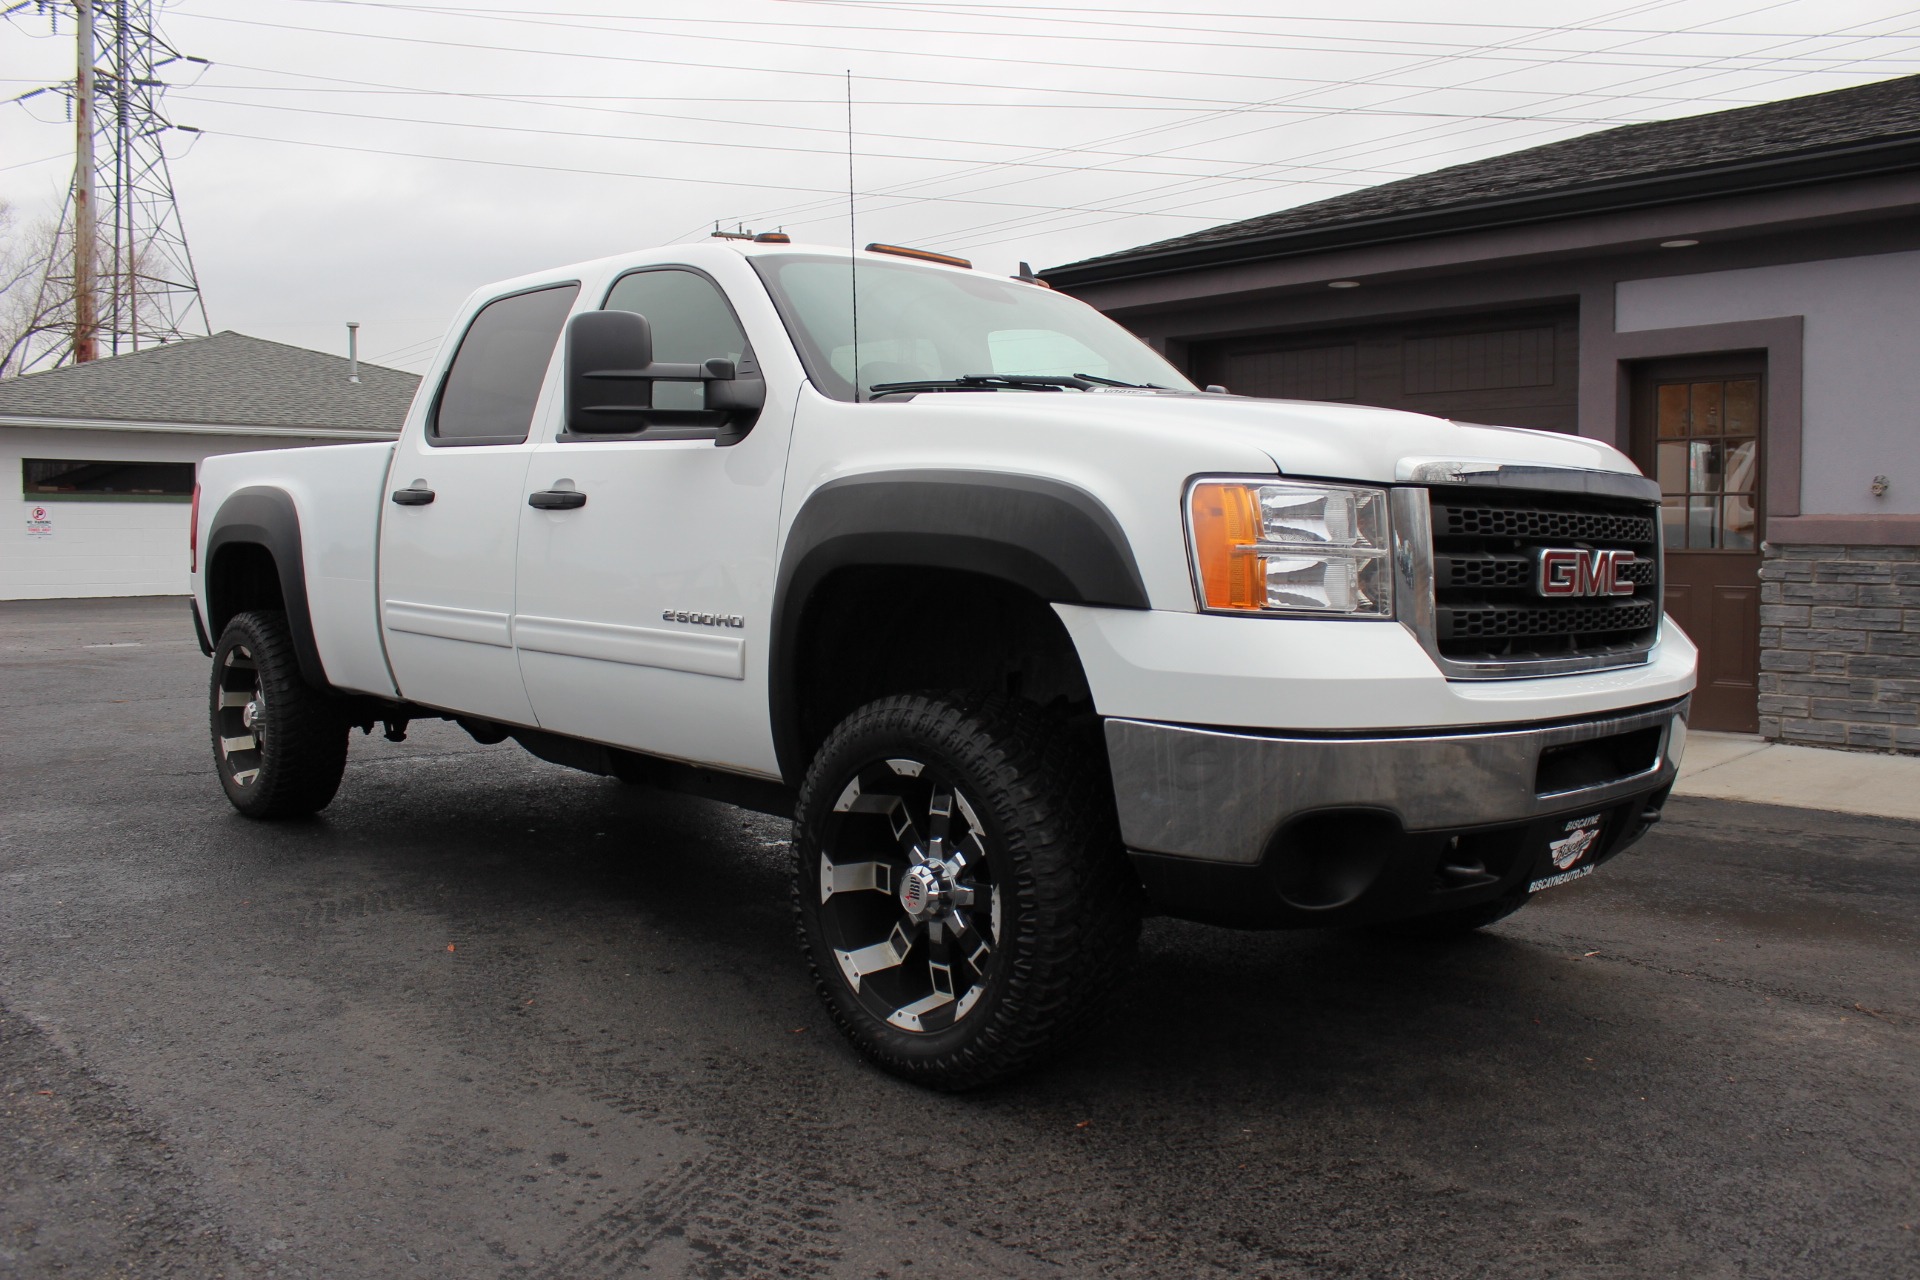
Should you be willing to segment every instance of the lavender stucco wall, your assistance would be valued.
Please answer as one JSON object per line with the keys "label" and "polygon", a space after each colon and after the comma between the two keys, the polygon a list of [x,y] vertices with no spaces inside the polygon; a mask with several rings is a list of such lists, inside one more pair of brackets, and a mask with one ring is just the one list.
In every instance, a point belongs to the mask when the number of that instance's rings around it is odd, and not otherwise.
{"label": "lavender stucco wall", "polygon": [[[1616,286],[1616,330],[1630,332],[1794,316],[1804,316],[1803,442],[1800,511],[1820,514],[1887,515],[1920,513],[1920,252],[1911,251],[1623,281]],[[1888,475],[1893,483],[1884,497],[1870,491],[1875,475]]]}

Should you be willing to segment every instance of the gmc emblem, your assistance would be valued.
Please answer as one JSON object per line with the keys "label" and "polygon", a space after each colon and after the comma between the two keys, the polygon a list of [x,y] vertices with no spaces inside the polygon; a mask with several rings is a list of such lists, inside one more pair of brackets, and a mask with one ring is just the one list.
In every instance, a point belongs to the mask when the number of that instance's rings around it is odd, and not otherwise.
{"label": "gmc emblem", "polygon": [[1534,589],[1538,595],[1549,598],[1629,596],[1635,594],[1635,583],[1621,576],[1620,570],[1637,562],[1636,554],[1628,551],[1609,549],[1592,550],[1545,548],[1535,550]]}

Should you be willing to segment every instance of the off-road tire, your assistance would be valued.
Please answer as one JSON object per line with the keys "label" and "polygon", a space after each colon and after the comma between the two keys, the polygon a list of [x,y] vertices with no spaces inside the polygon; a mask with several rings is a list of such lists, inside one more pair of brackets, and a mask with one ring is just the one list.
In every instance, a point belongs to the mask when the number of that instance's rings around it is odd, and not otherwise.
{"label": "off-road tire", "polygon": [[[906,1080],[949,1092],[981,1087],[1026,1070],[1066,1044],[1094,1018],[1133,965],[1139,930],[1141,893],[1120,841],[1111,793],[1098,743],[1030,703],[999,695],[920,694],[889,697],[859,708],[834,730],[815,756],[800,793],[794,836],[796,924],[817,991],[838,1028],[871,1062]],[[832,838],[850,846],[853,815],[836,812],[853,780],[906,762],[923,761],[934,806],[944,777],[960,797],[953,821],[979,826],[952,839],[984,849],[985,872],[975,868],[973,894],[988,877],[993,887],[979,903],[972,932],[946,927],[944,945],[925,927],[897,971],[903,984],[915,956],[930,975],[935,956],[962,956],[993,932],[983,975],[956,959],[947,987],[950,998],[964,980],[975,998],[927,1014],[930,1025],[949,1017],[949,1026],[906,1030],[868,1005],[885,1002],[864,975],[865,1003],[830,936],[840,927],[822,899],[823,855],[833,855]],[[896,876],[885,899],[873,891],[835,910],[879,913],[890,906],[899,921],[913,925]],[[999,904],[990,922],[988,900]]]}
{"label": "off-road tire", "polygon": [[[214,653],[209,700],[210,729],[217,772],[228,799],[246,817],[267,820],[304,816],[324,808],[334,796],[343,777],[350,727],[326,693],[306,683],[301,674],[284,612],[254,611],[237,614],[225,627]],[[264,695],[260,733],[246,722],[250,695]]]}
{"label": "off-road tire", "polygon": [[1412,940],[1441,940],[1462,936],[1484,928],[1513,915],[1528,903],[1531,896],[1522,885],[1518,890],[1500,898],[1472,906],[1373,925],[1371,931],[1383,936]]}

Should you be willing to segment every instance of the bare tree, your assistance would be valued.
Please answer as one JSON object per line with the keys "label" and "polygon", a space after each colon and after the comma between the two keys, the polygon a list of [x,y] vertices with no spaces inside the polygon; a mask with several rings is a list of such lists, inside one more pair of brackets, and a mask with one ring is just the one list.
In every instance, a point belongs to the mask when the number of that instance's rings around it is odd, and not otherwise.
{"label": "bare tree", "polygon": [[71,298],[44,287],[57,248],[57,225],[49,220],[25,224],[11,205],[0,200],[0,379],[21,373],[38,347],[57,345],[71,325]]}
{"label": "bare tree", "polygon": [[[25,224],[11,206],[0,200],[0,379],[56,366],[71,358],[75,323],[73,239],[55,218]],[[110,245],[101,244],[93,275],[100,288],[98,338],[103,350],[169,341],[173,321],[166,308],[165,282],[155,280],[148,269],[149,245],[135,259],[114,264]]]}

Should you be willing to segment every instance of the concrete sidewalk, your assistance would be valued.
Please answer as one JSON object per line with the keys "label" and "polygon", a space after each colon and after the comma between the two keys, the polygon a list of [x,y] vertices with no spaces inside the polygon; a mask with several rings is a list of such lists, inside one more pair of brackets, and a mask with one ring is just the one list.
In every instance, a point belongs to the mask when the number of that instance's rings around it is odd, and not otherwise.
{"label": "concrete sidewalk", "polygon": [[1694,796],[1920,821],[1920,756],[1881,754],[1770,743],[1752,735],[1697,732],[1689,734],[1675,795]]}

